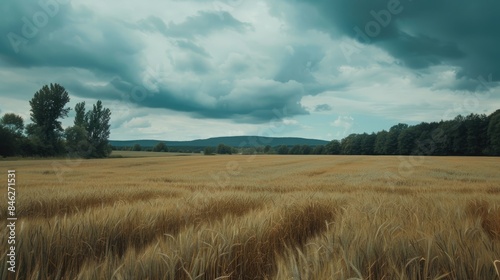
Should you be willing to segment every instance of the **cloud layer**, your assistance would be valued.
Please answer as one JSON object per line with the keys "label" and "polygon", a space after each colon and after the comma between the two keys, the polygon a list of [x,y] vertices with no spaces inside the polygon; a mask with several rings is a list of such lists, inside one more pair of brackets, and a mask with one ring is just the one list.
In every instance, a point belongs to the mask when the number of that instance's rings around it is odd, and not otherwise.
{"label": "cloud layer", "polygon": [[[480,4],[462,0],[444,0],[436,2],[403,0],[309,1],[302,0],[252,1],[155,1],[146,5],[127,0],[118,6],[97,1],[58,0],[24,1],[6,0],[0,7],[0,32],[4,39],[0,41],[0,111],[26,112],[28,108],[16,109],[9,105],[28,99],[44,84],[57,82],[66,87],[75,100],[102,99],[110,107],[115,107],[113,126],[116,138],[134,138],[133,133],[151,132],[153,137],[165,137],[158,127],[158,120],[145,111],[153,110],[159,119],[173,115],[184,123],[191,119],[201,138],[209,133],[198,128],[200,123],[242,126],[241,134],[256,133],[263,126],[277,119],[284,128],[276,134],[310,136],[327,139],[346,129],[345,121],[349,119],[349,129],[360,132],[385,128],[394,122],[440,120],[451,107],[455,114],[472,112],[487,113],[499,107],[498,87],[500,79],[500,20],[496,13],[500,8],[499,1],[484,1]],[[364,119],[378,120],[376,127],[365,125]]]}

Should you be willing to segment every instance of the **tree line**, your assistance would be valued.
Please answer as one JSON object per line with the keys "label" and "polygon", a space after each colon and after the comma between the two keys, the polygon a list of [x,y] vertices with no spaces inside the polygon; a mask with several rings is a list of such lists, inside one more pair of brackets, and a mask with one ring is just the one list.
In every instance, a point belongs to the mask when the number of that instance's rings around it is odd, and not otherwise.
{"label": "tree line", "polygon": [[29,101],[30,107],[30,117],[31,123],[25,126],[22,116],[11,113],[4,114],[0,119],[0,156],[36,156],[43,157],[67,155],[79,157],[92,158],[108,157],[111,152],[111,148],[108,143],[110,132],[110,119],[111,113],[108,108],[104,108],[100,99],[86,112],[85,102],[77,103],[74,109],[75,113],[74,125],[63,130],[61,120],[67,117],[71,109],[65,105],[70,101],[69,93],[58,83],[44,86],[34,94],[33,98]]}
{"label": "tree line", "polygon": [[464,117],[460,115],[451,120],[430,123],[424,122],[412,126],[400,123],[391,127],[388,131],[384,130],[374,133],[352,134],[340,140],[332,140],[328,144],[315,146],[299,145],[290,146],[284,145],[273,147],[269,145],[254,147],[236,148],[221,144],[216,147],[206,147],[204,153],[208,155],[215,154],[254,154],[329,155],[437,155],[442,156],[446,155],[457,156],[500,156],[500,109],[488,116],[481,114],[471,114]]}
{"label": "tree line", "polygon": [[464,156],[496,156],[500,155],[500,109],[488,116],[481,114],[471,114],[464,117],[460,115],[451,120],[427,123],[423,122],[417,125],[410,126],[406,124],[398,124],[392,127],[387,131],[384,130],[377,133],[367,134],[352,134],[340,141],[340,153],[348,155],[441,155]]}

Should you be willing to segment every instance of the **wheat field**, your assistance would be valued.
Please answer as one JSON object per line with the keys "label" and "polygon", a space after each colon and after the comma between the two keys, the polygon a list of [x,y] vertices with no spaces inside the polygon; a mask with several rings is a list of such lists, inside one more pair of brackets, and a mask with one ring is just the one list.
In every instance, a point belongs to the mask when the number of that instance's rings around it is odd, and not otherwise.
{"label": "wheat field", "polygon": [[[185,157],[177,156],[103,159],[99,160],[34,160],[0,161],[0,169],[7,179],[6,170],[16,169],[16,216],[16,274],[7,270],[5,253],[0,257],[0,279],[498,279],[500,252],[500,158],[456,157],[428,157],[416,159],[403,157],[238,155],[226,156],[195,156]],[[0,244],[6,244],[8,233],[6,225],[7,189],[2,187]]]}

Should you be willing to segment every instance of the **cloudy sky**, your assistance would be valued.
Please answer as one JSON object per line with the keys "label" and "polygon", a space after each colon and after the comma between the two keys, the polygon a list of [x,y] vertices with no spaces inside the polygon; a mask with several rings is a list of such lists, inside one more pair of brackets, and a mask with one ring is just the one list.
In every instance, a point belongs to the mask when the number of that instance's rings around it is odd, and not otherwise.
{"label": "cloudy sky", "polygon": [[[0,114],[15,112],[29,122],[29,101],[44,84],[60,83],[71,95],[70,107],[81,101],[92,104],[99,98],[112,112],[111,139],[146,139],[187,140],[217,136],[243,135],[294,136],[329,140],[342,138],[352,133],[372,132],[387,129],[400,122],[410,124],[452,118],[458,114],[481,113],[490,114],[500,107],[500,1],[440,0],[320,0],[316,1],[296,0],[217,0],[86,1],[74,0],[2,0],[0,8]],[[62,124],[71,126],[73,113]]]}

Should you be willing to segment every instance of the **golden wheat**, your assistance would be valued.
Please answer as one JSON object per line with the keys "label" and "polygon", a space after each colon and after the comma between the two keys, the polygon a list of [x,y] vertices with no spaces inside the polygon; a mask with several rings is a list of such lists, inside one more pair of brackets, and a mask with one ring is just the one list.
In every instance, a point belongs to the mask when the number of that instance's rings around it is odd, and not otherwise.
{"label": "golden wheat", "polygon": [[[160,157],[157,153],[154,157],[67,161],[63,159],[41,160],[0,161],[0,170],[16,169],[17,179],[16,274],[7,271],[5,253],[0,258],[0,279],[6,279],[381,279],[493,279],[498,276],[500,252],[500,158],[428,157],[401,173],[401,162],[408,159],[396,157],[329,156],[172,156]],[[1,211],[0,243],[6,244],[7,235],[5,210]],[[8,208],[4,198],[0,203],[1,210]],[[6,197],[6,189],[2,188],[2,197]]]}

